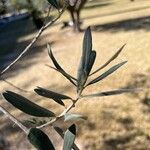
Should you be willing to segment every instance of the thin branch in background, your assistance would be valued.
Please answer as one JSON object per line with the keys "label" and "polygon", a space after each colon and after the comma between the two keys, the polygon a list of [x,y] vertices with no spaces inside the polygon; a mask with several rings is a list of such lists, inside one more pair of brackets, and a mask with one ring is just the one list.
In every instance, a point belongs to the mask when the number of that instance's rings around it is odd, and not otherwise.
{"label": "thin branch in background", "polygon": [[17,125],[27,134],[29,133],[29,129],[27,128],[19,121],[13,116],[5,109],[1,106],[0,107],[0,111],[4,113],[7,117]]}
{"label": "thin branch in background", "polygon": [[55,23],[62,15],[65,10],[66,6],[62,9],[62,12],[61,10],[57,17],[53,19],[53,20],[49,22],[41,28],[37,34],[33,39],[26,47],[17,58],[13,61],[5,68],[4,68],[0,74],[1,77],[8,69],[9,69],[15,64],[16,64],[19,59],[20,61],[20,57],[21,59],[24,55],[33,45],[39,38],[40,36],[44,31],[45,30],[51,25]]}
{"label": "thin branch in background", "polygon": [[47,17],[51,16],[50,15],[51,9],[52,11],[52,6],[50,6],[48,10]]}
{"label": "thin branch in background", "polygon": [[52,6],[49,6],[47,14],[44,20],[45,23],[46,21],[50,15],[52,8]]}
{"label": "thin branch in background", "polygon": [[22,92],[27,93],[31,91],[29,91],[25,90],[21,88],[20,88],[9,81],[5,79],[2,77],[0,77],[0,80],[6,83],[16,89]]}

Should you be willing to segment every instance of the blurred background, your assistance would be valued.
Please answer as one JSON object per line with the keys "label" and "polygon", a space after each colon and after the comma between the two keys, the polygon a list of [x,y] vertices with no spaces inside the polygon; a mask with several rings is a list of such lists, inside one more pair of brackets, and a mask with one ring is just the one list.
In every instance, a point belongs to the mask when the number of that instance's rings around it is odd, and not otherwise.
{"label": "blurred background", "polygon": [[[80,14],[81,19],[80,24],[82,30],[86,29],[86,27],[91,26],[93,39],[93,49],[97,51],[97,56],[93,71],[106,62],[122,45],[126,43],[124,50],[120,55],[109,67],[124,60],[128,60],[128,63],[109,77],[95,85],[89,86],[84,93],[88,94],[103,91],[121,88],[140,88],[144,90],[133,93],[101,98],[84,99],[78,103],[72,111],[89,117],[87,121],[82,121],[78,123],[78,133],[76,142],[80,149],[85,150],[140,150],[150,150],[150,57],[150,0],[87,0],[82,7]],[[57,114],[61,113],[65,109],[54,102],[36,95],[33,90],[38,86],[57,92],[75,97],[76,89],[64,78],[58,73],[48,68],[45,64],[53,65],[48,55],[46,46],[47,42],[51,44],[54,54],[61,66],[69,73],[76,76],[82,48],[82,41],[84,32],[74,32],[72,25],[72,20],[70,16],[70,12],[66,11],[59,20],[45,31],[24,57],[20,60],[2,76],[6,81],[0,80],[0,91],[11,90],[20,94],[26,97],[32,101],[53,111]],[[17,57],[31,41],[37,33],[39,28],[46,23],[56,17],[58,12],[52,8],[48,16],[49,6],[46,0],[43,1],[39,0],[0,0],[0,69],[1,71]],[[7,118],[0,112],[0,150],[27,150],[34,149],[27,140],[25,134]],[[9,104],[0,96],[0,104],[4,107],[19,120],[24,123],[31,117],[24,114]],[[62,147],[62,140],[50,127],[46,127],[46,131],[58,150]],[[101,72],[96,74],[97,77]]]}

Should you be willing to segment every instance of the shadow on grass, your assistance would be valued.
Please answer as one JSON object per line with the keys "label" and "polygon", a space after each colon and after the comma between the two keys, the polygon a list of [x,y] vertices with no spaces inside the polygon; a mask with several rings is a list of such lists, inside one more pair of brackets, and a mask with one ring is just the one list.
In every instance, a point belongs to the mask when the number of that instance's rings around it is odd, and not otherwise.
{"label": "shadow on grass", "polygon": [[120,150],[129,148],[140,149],[147,149],[149,146],[149,142],[150,138],[148,134],[144,132],[145,131],[139,128],[134,125],[134,120],[129,116],[127,117],[120,118],[116,120],[117,122],[118,123],[124,128],[125,132],[121,133],[119,133],[119,132],[114,135],[113,134],[104,136],[104,141],[103,146],[105,150]]}
{"label": "shadow on grass", "polygon": [[91,3],[91,4],[84,7],[84,9],[89,9],[100,8],[106,6],[108,6],[112,4],[111,2],[106,2],[104,3]]}
{"label": "shadow on grass", "polygon": [[117,122],[123,126],[127,131],[128,129],[128,131],[133,129],[134,127],[133,126],[134,122],[132,118],[129,116],[125,117],[119,118],[118,117]]}
{"label": "shadow on grass", "polygon": [[150,90],[149,92],[150,86],[150,69],[148,69],[147,73],[143,74],[142,73],[140,74],[133,74],[130,81],[127,84],[125,88],[138,88],[142,90],[135,93],[132,93],[129,95],[139,99],[142,105],[143,105],[142,109],[143,113],[147,114],[148,116],[150,113]]}
{"label": "shadow on grass", "polygon": [[122,135],[115,137],[110,137],[106,139],[105,140],[106,149],[111,150],[116,149],[114,150],[119,150],[118,146],[121,145],[122,145],[121,148],[124,148],[122,146],[127,143],[134,139],[135,135],[135,133],[133,134],[126,135],[120,136]]}
{"label": "shadow on grass", "polygon": [[118,10],[116,11],[103,14],[94,15],[87,17],[81,18],[84,20],[92,19],[96,18],[105,17],[109,16],[118,15],[131,12],[138,11],[146,9],[149,9],[150,7],[150,5],[141,7],[135,8],[133,8],[125,10]]}
{"label": "shadow on grass", "polygon": [[97,25],[93,25],[92,28],[95,31],[103,31],[116,32],[123,31],[138,30],[142,29],[148,31],[150,30],[150,16],[147,16],[145,17],[136,18],[132,19],[122,20],[117,22],[113,22],[104,24]]}
{"label": "shadow on grass", "polygon": [[[130,148],[137,149],[143,149],[143,150],[148,148],[149,146],[149,137],[143,133],[138,130],[133,130],[135,131],[125,133],[123,134],[118,135],[114,137],[109,137],[104,140],[104,149],[107,150],[121,150]],[[142,141],[144,138],[144,142]]]}

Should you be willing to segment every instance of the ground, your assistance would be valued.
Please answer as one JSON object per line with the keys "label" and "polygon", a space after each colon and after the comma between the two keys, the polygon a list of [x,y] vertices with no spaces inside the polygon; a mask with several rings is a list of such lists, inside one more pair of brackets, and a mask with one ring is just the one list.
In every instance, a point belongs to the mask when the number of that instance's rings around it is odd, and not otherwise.
{"label": "ground", "polygon": [[[134,2],[130,2],[129,0],[108,0],[98,1],[91,2],[90,1],[82,12],[81,16],[83,20],[83,29],[90,25],[92,29],[93,41],[93,49],[97,51],[97,56],[93,70],[104,63],[124,44],[126,43],[124,50],[117,59],[107,67],[107,68],[121,61],[128,60],[127,64],[103,81],[87,88],[84,93],[94,93],[102,91],[127,87],[130,88],[141,88],[142,90],[136,93],[100,98],[83,99],[77,103],[76,107],[71,111],[82,114],[88,117],[88,121],[81,121],[78,126],[78,134],[76,142],[81,149],[98,150],[100,149],[105,150],[121,150],[125,149],[134,150],[146,150],[150,149],[150,99],[149,90],[150,84],[149,80],[150,72],[150,61],[149,57],[150,51],[150,0],[138,0]],[[47,53],[46,43],[51,43],[54,54],[57,59],[66,71],[75,77],[80,58],[82,46],[83,33],[73,33],[70,28],[60,30],[63,21],[69,19],[68,15],[66,12],[61,19],[54,25],[47,29],[34,46],[24,57],[3,76],[7,78],[7,80],[25,91],[19,90],[7,83],[1,81],[0,91],[11,90],[19,93],[42,106],[43,106],[59,114],[64,108],[47,99],[44,99],[34,93],[33,89],[39,86],[55,91],[75,97],[76,89],[64,78],[60,74],[49,68],[44,64],[53,65]],[[11,50],[15,51],[15,55],[8,57],[11,61],[29,43],[36,33],[36,31],[30,20],[28,21],[22,21],[13,23],[0,30],[0,38],[1,60],[4,61],[2,57],[5,52]],[[21,149],[22,150],[34,149],[27,141],[24,134],[20,129],[4,116],[0,113],[1,117],[0,132],[3,136],[11,145],[11,150]],[[22,121],[30,117],[17,110],[0,97],[0,104],[19,119]],[[50,128],[47,128],[51,139],[57,145],[57,149],[60,149],[62,143]],[[96,76],[98,75],[105,70],[100,71]]]}

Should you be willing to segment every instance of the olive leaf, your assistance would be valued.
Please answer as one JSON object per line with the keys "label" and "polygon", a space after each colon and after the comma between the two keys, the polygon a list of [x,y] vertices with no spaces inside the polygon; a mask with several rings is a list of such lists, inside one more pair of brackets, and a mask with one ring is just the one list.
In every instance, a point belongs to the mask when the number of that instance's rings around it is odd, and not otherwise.
{"label": "olive leaf", "polygon": [[64,104],[62,100],[63,99],[71,99],[69,96],[63,95],[49,90],[39,87],[33,90],[38,94],[38,95],[43,96],[47,98],[51,98],[52,99],[56,102],[59,103],[59,104],[64,106]]}
{"label": "olive leaf", "polygon": [[125,93],[135,92],[136,91],[140,89],[119,89],[117,90],[107,91],[93,94],[87,95],[82,95],[82,97],[88,97],[86,98],[95,97],[99,97],[108,96],[117,95]]}
{"label": "olive leaf", "polygon": [[67,114],[69,113],[65,114],[65,120],[63,121],[77,121],[81,119],[86,120],[88,118],[84,116],[79,114]]}
{"label": "olive leaf", "polygon": [[96,55],[96,51],[91,51],[89,62],[89,63],[87,67],[87,74],[89,75],[95,61]]}
{"label": "olive leaf", "polygon": [[87,70],[89,63],[90,56],[92,49],[92,39],[91,30],[89,26],[85,32],[84,38],[83,41],[83,58],[84,56],[83,62],[83,66],[85,70]]}
{"label": "olive leaf", "polygon": [[89,74],[94,63],[96,56],[96,52],[94,51],[92,51],[92,40],[91,31],[90,27],[88,27],[85,32],[84,38],[83,41],[83,47],[82,54],[81,58],[80,63],[77,74],[77,91],[81,91],[83,88],[87,80]]}
{"label": "olive leaf", "polygon": [[126,44],[125,44],[120,48],[119,49],[108,61],[95,71],[94,72],[90,74],[90,76],[96,73],[107,66],[108,65],[115,59],[118,57],[118,56],[122,51]]}
{"label": "olive leaf", "polygon": [[57,9],[59,8],[59,6],[57,0],[47,0],[49,3]]}
{"label": "olive leaf", "polygon": [[89,82],[86,86],[93,84],[105,78],[114,72],[126,63],[128,61],[123,61],[125,62],[122,62],[112,67],[108,70],[93,80]]}
{"label": "olive leaf", "polygon": [[44,132],[39,129],[35,128],[31,128],[28,135],[28,139],[33,146],[39,150],[55,150],[55,149],[52,143],[49,138]]}
{"label": "olive leaf", "polygon": [[[64,133],[62,129],[58,127],[54,127],[55,130],[61,137],[62,138],[64,139]],[[75,143],[73,143],[72,148],[72,149],[76,150],[80,150],[79,149]]]}
{"label": "olive leaf", "polygon": [[[52,69],[55,69],[56,71],[59,71],[63,76],[66,77],[72,84],[76,86],[76,85],[73,80],[75,80],[76,81],[76,79],[64,71],[64,69],[62,69],[62,67],[58,63],[55,58],[53,54],[49,44],[47,44],[48,53],[50,58],[50,57],[54,65],[56,68],[51,67]],[[56,68],[58,68],[56,69]]]}
{"label": "olive leaf", "polygon": [[71,99],[71,97],[61,94],[48,90],[40,87],[37,88],[33,90],[35,91],[35,92],[40,95],[45,97],[50,98],[63,99]]}
{"label": "olive leaf", "polygon": [[76,128],[75,124],[74,124],[70,126],[65,133],[64,137],[64,141],[63,150],[71,150],[74,142],[75,141],[76,133]]}
{"label": "olive leaf", "polygon": [[55,117],[55,114],[52,112],[34,103],[30,101],[26,98],[20,95],[10,91],[7,91],[2,94],[5,99],[15,107],[27,114],[38,117]]}

